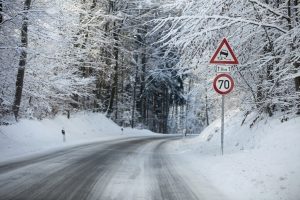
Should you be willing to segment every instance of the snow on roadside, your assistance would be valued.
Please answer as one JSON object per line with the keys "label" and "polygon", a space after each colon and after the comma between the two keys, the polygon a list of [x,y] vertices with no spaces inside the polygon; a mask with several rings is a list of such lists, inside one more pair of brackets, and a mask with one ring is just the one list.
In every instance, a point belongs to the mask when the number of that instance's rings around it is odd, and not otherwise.
{"label": "snow on roadside", "polygon": [[220,156],[220,120],[217,120],[204,130],[199,137],[191,139],[186,139],[176,146],[177,151],[182,153],[183,157],[188,160],[189,167],[194,169],[195,173],[200,173],[206,177],[211,183],[231,200],[300,200],[300,117],[288,120],[287,122],[281,123],[279,119],[275,118],[259,122],[251,130],[249,127],[254,118],[250,116],[242,127],[241,124],[243,117],[239,111],[234,111],[231,116],[226,116],[225,133],[224,156]]}
{"label": "snow on roadside", "polygon": [[[99,141],[119,138],[140,135],[148,135],[153,133],[147,130],[141,130],[126,128],[122,132],[120,127],[102,114],[98,113],[81,112],[76,114],[75,114],[69,119],[65,116],[60,115],[53,119],[45,119],[41,121],[24,119],[15,124],[7,126],[0,126],[0,162],[9,160],[28,155],[62,148],[79,144],[88,143],[94,141]],[[64,129],[66,134],[66,142],[63,142],[62,129]]]}

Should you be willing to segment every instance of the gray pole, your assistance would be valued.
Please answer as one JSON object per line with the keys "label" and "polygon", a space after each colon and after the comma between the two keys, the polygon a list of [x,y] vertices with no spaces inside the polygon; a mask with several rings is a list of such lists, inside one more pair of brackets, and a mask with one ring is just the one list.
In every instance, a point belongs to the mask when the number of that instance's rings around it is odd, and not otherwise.
{"label": "gray pole", "polygon": [[222,95],[222,107],[221,116],[222,114],[221,119],[221,153],[223,156],[223,152],[224,136],[224,105],[225,95]]}

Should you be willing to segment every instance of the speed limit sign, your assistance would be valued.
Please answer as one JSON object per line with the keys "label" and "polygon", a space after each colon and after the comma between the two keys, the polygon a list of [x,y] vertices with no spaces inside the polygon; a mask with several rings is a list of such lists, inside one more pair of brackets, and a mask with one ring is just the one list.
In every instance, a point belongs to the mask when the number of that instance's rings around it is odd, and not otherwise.
{"label": "speed limit sign", "polygon": [[231,76],[227,74],[218,74],[220,75],[216,76],[213,82],[213,86],[215,91],[220,94],[224,95],[229,93],[233,90],[234,84],[234,82]]}

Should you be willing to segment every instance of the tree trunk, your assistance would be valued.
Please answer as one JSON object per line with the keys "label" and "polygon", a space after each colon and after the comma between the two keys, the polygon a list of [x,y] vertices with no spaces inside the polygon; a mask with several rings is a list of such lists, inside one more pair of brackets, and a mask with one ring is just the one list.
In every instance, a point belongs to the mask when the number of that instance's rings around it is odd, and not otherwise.
{"label": "tree trunk", "polygon": [[152,99],[153,97],[152,104],[152,131],[157,132],[157,128],[156,126],[157,122],[156,117],[157,109],[158,105],[157,107],[158,104],[157,97],[156,93],[154,93]]}
{"label": "tree trunk", "polygon": [[[300,93],[300,76],[294,78],[295,88],[296,92]],[[297,101],[297,106],[296,104],[297,108],[297,114],[300,115],[300,94],[299,97],[296,101]],[[300,63],[294,63],[295,68],[299,70],[297,71],[300,71]]]}
{"label": "tree trunk", "polygon": [[[292,20],[291,22],[292,14],[292,9],[291,0],[288,0],[288,8],[287,6],[288,12],[288,16],[291,18],[288,20],[289,26],[289,30],[293,29],[292,28]],[[295,21],[297,24],[298,20],[298,7],[297,9],[298,4],[298,0],[294,0],[294,15]],[[300,76],[294,78],[295,88],[296,92],[300,92]],[[300,70],[299,68],[300,66],[300,62],[298,61],[297,60],[294,64],[295,68],[296,68],[296,72],[295,73]],[[300,114],[300,106],[298,103],[297,108],[297,114]],[[297,47],[293,45],[292,48],[294,49],[298,48]],[[298,100],[299,102],[299,99]]]}
{"label": "tree trunk", "polygon": [[[300,76],[296,77],[294,81],[295,81],[295,88],[297,92],[300,92]],[[294,63],[295,66],[298,70],[299,72],[300,63]]]}
{"label": "tree trunk", "polygon": [[[119,53],[118,42],[119,38],[118,37],[118,33],[115,31],[113,34],[113,36],[115,41],[113,50],[115,63],[114,72],[113,84],[111,92],[110,101],[109,100],[108,115],[110,115],[113,111],[113,106],[116,94],[117,94],[118,84],[118,71],[119,65],[118,61]],[[114,22],[114,26],[117,30],[116,26],[116,22]]]}
{"label": "tree trunk", "polygon": [[299,15],[298,10],[299,12],[297,5],[298,7],[299,1],[300,0],[294,0],[294,6],[295,20],[297,24],[299,21]]}
{"label": "tree trunk", "polygon": [[135,116],[136,100],[136,91],[137,87],[138,75],[138,56],[136,56],[136,66],[135,77],[133,91],[133,95],[132,110],[131,123],[131,127],[134,128]]}
{"label": "tree trunk", "polygon": [[290,18],[287,19],[288,23],[288,29],[291,30],[292,28],[292,19],[291,21],[292,16],[291,15],[292,11],[291,4],[291,0],[288,0],[287,5],[288,13],[288,17]]}
{"label": "tree trunk", "polygon": [[169,92],[168,88],[166,88],[165,100],[166,104],[165,120],[165,133],[168,133],[168,120],[170,108],[170,104],[169,99],[170,101]]}
{"label": "tree trunk", "polygon": [[97,1],[95,0],[93,0],[92,3],[91,7],[89,8],[94,9],[96,6]]}
{"label": "tree trunk", "polygon": [[[125,75],[124,70],[125,72],[124,61],[123,63],[124,59],[124,54],[120,54],[122,55],[121,62],[121,66],[120,64],[121,70],[121,79],[120,84],[121,82],[120,88],[121,92],[120,90],[120,99],[121,103],[120,101],[121,105],[125,105],[124,104],[124,100],[125,100],[124,96],[125,90],[124,85]],[[121,116],[123,112],[124,114],[124,110],[123,106],[121,107],[123,108],[119,109],[121,113]],[[124,126],[124,117],[122,117],[121,125]]]}
{"label": "tree trunk", "polygon": [[206,125],[209,126],[209,121],[208,106],[208,95],[207,82],[205,88],[205,94],[206,92],[205,97],[205,109],[206,121]]}
{"label": "tree trunk", "polygon": [[26,51],[28,44],[28,19],[27,14],[28,16],[28,10],[30,9],[31,1],[32,0],[26,0],[24,3],[24,14],[22,27],[21,32],[21,48],[22,46],[21,53],[19,63],[18,74],[17,72],[16,89],[15,98],[13,108],[14,115],[16,120],[18,120],[19,110],[21,102],[22,92],[24,79],[25,69],[27,57],[27,51]]}
{"label": "tree trunk", "polygon": [[[263,82],[266,78],[269,82],[274,82],[272,74],[273,68],[273,64],[268,64],[267,69],[266,76],[265,78],[263,74],[266,72],[262,71],[259,75],[259,82],[257,86],[257,102],[256,104],[257,108],[261,108],[262,107],[271,117],[273,114],[273,109],[272,105],[267,104],[266,106],[264,103],[269,97],[269,95],[266,89],[263,84]],[[275,56],[274,49],[273,41],[271,39],[268,29],[265,27],[263,27],[268,43],[265,47],[264,45],[264,53],[272,53],[273,56]],[[256,14],[257,17],[259,21],[263,22],[263,19],[261,15],[256,8],[254,4],[254,2],[252,2],[253,9],[255,10]],[[266,4],[269,4],[269,2],[270,1],[266,0]]]}
{"label": "tree trunk", "polygon": [[143,121],[144,125],[146,122],[146,97],[144,93],[145,91],[145,82],[146,66],[146,60],[145,49],[143,49],[143,51],[141,55],[141,68],[142,66],[141,75],[141,79],[140,96],[140,104],[141,114]]}
{"label": "tree trunk", "polygon": [[[294,6],[295,20],[297,24],[299,21],[299,15],[298,10],[299,12],[297,5],[298,7],[299,1],[300,0],[294,0]],[[299,76],[297,77],[296,77],[294,81],[295,81],[295,88],[298,93],[300,90],[300,76]],[[295,68],[298,69],[299,72],[300,68],[299,70],[300,67],[300,61],[299,61],[295,63],[294,64]],[[300,112],[300,107],[299,109],[299,114]]]}
{"label": "tree trunk", "polygon": [[0,0],[0,26],[2,24],[3,20],[3,14],[2,16],[3,8],[3,0]]}

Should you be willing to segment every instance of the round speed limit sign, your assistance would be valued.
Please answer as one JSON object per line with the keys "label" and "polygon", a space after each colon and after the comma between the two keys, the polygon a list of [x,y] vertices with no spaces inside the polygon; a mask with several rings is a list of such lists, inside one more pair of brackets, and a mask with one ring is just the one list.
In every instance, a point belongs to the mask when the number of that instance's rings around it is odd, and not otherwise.
{"label": "round speed limit sign", "polygon": [[213,86],[215,91],[220,94],[224,95],[229,93],[233,90],[234,86],[234,82],[231,76],[227,74],[218,74],[220,75],[216,76],[213,82]]}

